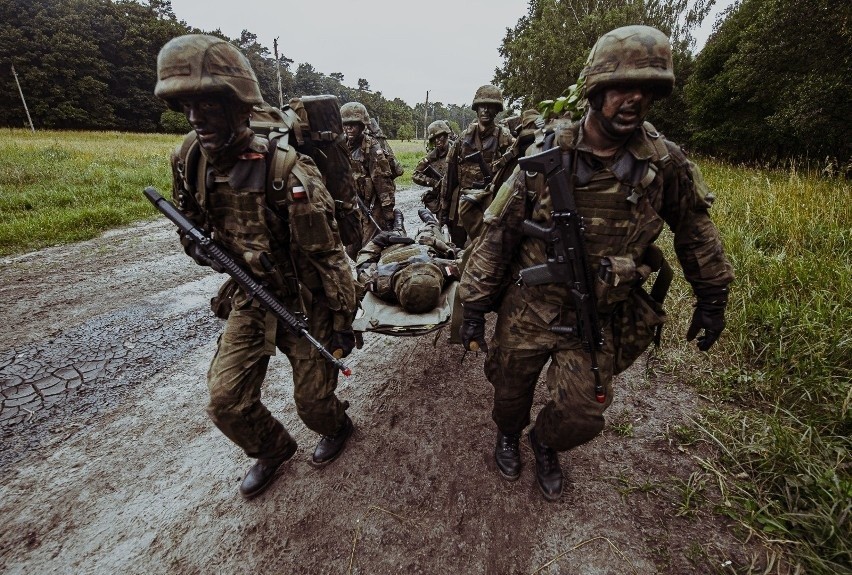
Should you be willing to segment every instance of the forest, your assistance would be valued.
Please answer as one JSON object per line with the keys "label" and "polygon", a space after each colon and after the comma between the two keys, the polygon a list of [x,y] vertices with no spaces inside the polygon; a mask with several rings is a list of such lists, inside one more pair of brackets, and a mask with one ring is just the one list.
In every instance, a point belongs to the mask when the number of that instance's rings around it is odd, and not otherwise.
{"label": "forest", "polygon": [[[512,114],[565,94],[579,76],[591,46],[601,34],[617,26],[638,23],[656,26],[672,38],[677,81],[673,96],[656,104],[649,119],[667,136],[694,151],[731,161],[772,164],[805,159],[838,167],[849,166],[852,144],[847,120],[852,114],[852,36],[849,3],[832,0],[740,0],[719,17],[709,41],[696,55],[693,35],[715,0],[529,0],[527,13],[505,36],[498,49],[503,60],[492,81],[503,90]],[[390,99],[371,89],[368,78],[358,78],[354,86],[346,86],[342,73],[318,71],[308,62],[297,64],[284,53],[276,57],[249,29],[236,38],[229,38],[219,30],[200,30],[176,18],[169,0],[0,0],[0,125],[10,127],[36,126],[49,129],[148,132],[184,131],[186,125],[153,96],[157,51],[170,38],[187,33],[210,33],[231,41],[247,55],[257,73],[265,99],[279,103],[277,73],[280,69],[282,98],[321,93],[334,94],[343,102],[355,100],[363,102],[390,138],[405,139],[422,135],[425,101],[412,107],[399,98]],[[429,119],[446,119],[457,129],[475,119],[467,103],[429,102]]]}

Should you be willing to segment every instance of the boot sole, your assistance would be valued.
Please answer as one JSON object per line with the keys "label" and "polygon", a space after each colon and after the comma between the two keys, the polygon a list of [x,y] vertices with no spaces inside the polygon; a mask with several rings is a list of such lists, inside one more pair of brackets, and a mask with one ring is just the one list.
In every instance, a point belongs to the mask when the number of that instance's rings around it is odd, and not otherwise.
{"label": "boot sole", "polygon": [[521,474],[520,472],[515,475],[509,475],[503,472],[498,465],[498,472],[501,477],[505,480],[509,482],[514,482],[520,479]]}

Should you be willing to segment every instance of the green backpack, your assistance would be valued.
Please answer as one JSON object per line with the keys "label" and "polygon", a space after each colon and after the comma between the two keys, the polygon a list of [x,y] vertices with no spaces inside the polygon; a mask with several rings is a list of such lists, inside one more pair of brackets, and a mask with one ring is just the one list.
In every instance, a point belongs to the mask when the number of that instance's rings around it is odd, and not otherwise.
{"label": "green backpack", "polygon": [[317,95],[293,98],[281,109],[265,104],[254,106],[249,126],[256,134],[266,136],[270,142],[270,150],[274,150],[270,165],[270,185],[267,189],[270,203],[277,206],[283,205],[286,200],[286,180],[296,160],[296,152],[310,156],[323,176],[326,187],[335,202],[335,215],[343,245],[361,244],[361,215],[356,202],[356,188],[343,132],[338,99],[332,95]]}

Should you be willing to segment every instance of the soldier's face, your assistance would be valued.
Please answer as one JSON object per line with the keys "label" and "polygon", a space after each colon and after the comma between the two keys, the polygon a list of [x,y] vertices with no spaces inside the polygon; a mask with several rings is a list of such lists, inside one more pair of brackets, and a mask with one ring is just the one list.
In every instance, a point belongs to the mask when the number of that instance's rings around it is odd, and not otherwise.
{"label": "soldier's face", "polygon": [[233,131],[222,100],[212,98],[197,98],[195,99],[185,99],[180,101],[184,113],[188,121],[196,133],[200,144],[207,151],[216,152],[225,147],[231,140],[233,136]]}
{"label": "soldier's face", "polygon": [[481,125],[488,125],[493,124],[495,118],[498,112],[499,107],[495,104],[477,104],[476,111],[478,120]]}
{"label": "soldier's face", "polygon": [[442,134],[435,137],[433,141],[435,148],[442,151],[447,147],[448,138],[447,134]]}
{"label": "soldier's face", "polygon": [[601,123],[604,129],[613,136],[620,137],[628,136],[643,123],[653,100],[652,92],[639,86],[614,86],[604,91],[600,114]]}
{"label": "soldier's face", "polygon": [[362,134],[365,128],[365,126],[361,123],[344,123],[343,126],[343,131],[346,136],[347,140],[351,142],[357,140]]}

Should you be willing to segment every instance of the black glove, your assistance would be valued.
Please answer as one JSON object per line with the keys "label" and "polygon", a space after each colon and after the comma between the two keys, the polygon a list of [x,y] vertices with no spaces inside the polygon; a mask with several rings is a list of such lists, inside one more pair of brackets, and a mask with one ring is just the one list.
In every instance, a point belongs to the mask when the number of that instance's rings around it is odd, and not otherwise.
{"label": "black glove", "polygon": [[224,269],[219,263],[209,258],[200,247],[199,245],[186,235],[182,233],[180,235],[180,241],[186,254],[190,256],[198,265],[211,267],[215,271],[219,273],[223,273]]}
{"label": "black glove", "polygon": [[382,231],[372,238],[372,240],[379,248],[386,248],[392,244],[405,244],[407,245],[415,243],[414,239],[400,234],[396,232],[385,230],[387,231]]}
{"label": "black glove", "polygon": [[[696,293],[696,306],[686,336],[687,341],[693,341],[697,336],[697,346],[700,351],[707,351],[718,339],[725,326],[725,309],[727,304],[728,288],[717,288]],[[704,330],[702,335],[698,335],[702,329]]]}
{"label": "black glove", "polygon": [[479,351],[488,352],[488,347],[485,338],[485,315],[483,311],[464,308],[463,315],[463,321],[459,331],[459,335],[465,349],[469,351]]}
{"label": "black glove", "polygon": [[350,329],[345,331],[333,331],[331,340],[330,349],[331,353],[338,359],[347,357],[356,345],[356,338],[354,330]]}

